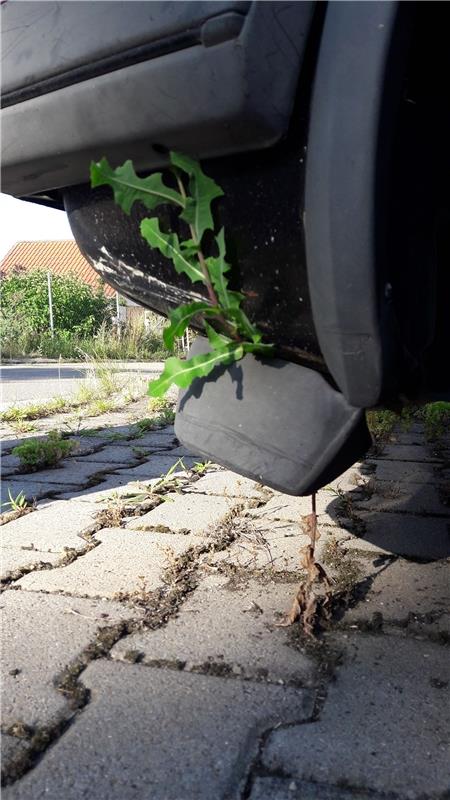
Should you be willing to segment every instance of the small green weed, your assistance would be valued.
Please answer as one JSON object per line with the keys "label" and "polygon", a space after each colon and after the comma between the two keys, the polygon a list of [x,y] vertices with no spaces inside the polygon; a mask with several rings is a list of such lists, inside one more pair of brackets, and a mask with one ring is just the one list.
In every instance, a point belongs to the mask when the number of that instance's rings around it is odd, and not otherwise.
{"label": "small green weed", "polygon": [[96,395],[94,388],[90,386],[86,383],[82,383],[77,390],[74,397],[74,403],[79,406],[82,406],[91,403],[95,399]]}
{"label": "small green weed", "polygon": [[173,477],[176,470],[179,468],[184,471],[186,471],[186,467],[183,461],[180,457],[170,468],[166,473],[161,475],[159,480],[153,485],[152,491],[156,493],[169,488],[175,488],[179,485],[177,479]]}
{"label": "small green weed", "polygon": [[213,466],[213,462],[211,461],[208,461],[204,462],[197,462],[193,465],[192,470],[194,472],[199,475],[203,475]]}
{"label": "small green weed", "polygon": [[69,440],[63,439],[59,431],[50,431],[46,439],[31,439],[13,449],[13,454],[19,457],[22,466],[28,471],[35,471],[47,467],[54,467],[62,459],[67,456],[75,448],[75,443]]}
{"label": "small green weed", "polygon": [[136,427],[138,432],[138,436],[151,431],[155,430],[158,426],[158,422],[157,418],[145,418],[136,422]]}
{"label": "small green weed", "polygon": [[140,399],[142,395],[142,391],[137,387],[129,387],[122,393],[123,401],[124,405],[128,405],[133,403]]}
{"label": "small green weed", "polygon": [[175,418],[175,412],[173,408],[169,408],[162,411],[159,416],[160,420],[161,421],[166,425],[171,424],[174,422]]}
{"label": "small green weed", "polygon": [[450,402],[442,401],[438,401],[433,403],[428,404],[421,409],[422,417],[425,424],[426,435],[431,440],[435,440],[442,436],[447,431],[450,429]]}
{"label": "small green weed", "polygon": [[[127,440],[129,439],[129,435],[127,434],[116,432],[111,432],[107,434],[106,435],[105,439],[106,438],[111,442]],[[98,429],[99,431],[102,429]]]}
{"label": "small green weed", "polygon": [[422,406],[409,405],[404,407],[399,414],[386,409],[379,409],[366,412],[368,426],[374,438],[378,442],[388,441],[395,425],[399,422],[403,431],[408,431],[415,420],[424,423],[427,438],[431,440],[437,439],[445,433],[450,423],[450,402],[444,401],[438,401]]}
{"label": "small green weed", "polygon": [[158,413],[158,419],[166,424],[172,424],[175,418],[175,413],[173,403],[165,398],[153,397],[150,398],[148,406],[150,411]]}
{"label": "small green weed", "polygon": [[106,397],[98,397],[95,401],[90,404],[86,410],[86,416],[98,416],[116,409],[117,405],[113,400]]}
{"label": "small green weed", "polygon": [[18,512],[22,511],[29,506],[27,499],[23,490],[22,490],[14,497],[13,497],[9,488],[8,490],[9,501],[2,503],[2,506],[10,507],[13,512]]}
{"label": "small green weed", "polygon": [[150,411],[155,412],[159,412],[171,409],[173,405],[170,401],[165,398],[151,397],[148,402],[148,407]]}
{"label": "small green weed", "polygon": [[9,423],[11,428],[17,433],[27,433],[32,432],[37,430],[37,426],[35,423],[24,420],[20,421],[14,422]]}
{"label": "small green weed", "polygon": [[136,446],[133,446],[132,449],[133,454],[137,457],[140,458],[144,457],[147,453],[147,450],[144,448]]}
{"label": "small green weed", "polygon": [[383,442],[388,441],[395,425],[399,420],[399,416],[394,412],[387,409],[379,409],[375,410],[366,411],[366,417],[368,426],[371,433],[376,442]]}
{"label": "small green weed", "polygon": [[[100,427],[88,428],[80,427],[75,431],[77,436],[84,437],[98,437],[100,433],[104,430]],[[114,434],[110,434],[105,438],[112,438],[112,436],[117,436]],[[120,434],[116,435],[122,438]]]}
{"label": "small green weed", "polygon": [[0,420],[14,425],[22,425],[25,421],[38,419],[67,410],[71,407],[71,402],[62,397],[57,397],[49,401],[42,403],[35,403],[20,407],[12,407],[4,411],[0,415]]}
{"label": "small green weed", "polygon": [[123,385],[123,381],[121,381],[115,369],[113,362],[106,360],[99,359],[87,353],[83,352],[84,359],[88,368],[92,383],[95,384],[95,390],[103,396],[107,396],[119,392]]}
{"label": "small green weed", "polygon": [[112,492],[105,498],[109,505],[123,506],[130,505],[138,505],[151,497],[152,493],[152,489],[145,484],[137,482],[135,483],[136,489],[123,490],[120,493],[116,490]]}
{"label": "small green weed", "polygon": [[22,407],[13,406],[1,413],[1,420],[5,422],[20,422],[24,419],[24,415]]}

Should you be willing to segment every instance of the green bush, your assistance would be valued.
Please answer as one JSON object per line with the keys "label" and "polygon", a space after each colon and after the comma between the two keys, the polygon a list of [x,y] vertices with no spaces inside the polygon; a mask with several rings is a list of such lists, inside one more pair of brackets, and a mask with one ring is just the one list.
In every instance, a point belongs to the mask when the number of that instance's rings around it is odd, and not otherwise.
{"label": "green bush", "polygon": [[19,457],[22,466],[28,471],[35,471],[42,468],[56,466],[62,458],[66,457],[73,450],[75,443],[69,440],[64,440],[58,431],[50,431],[47,437],[43,439],[31,439],[13,449],[12,453]]}
{"label": "green bush", "polygon": [[155,315],[147,329],[142,318],[133,318],[119,330],[111,323],[109,301],[75,279],[54,276],[52,280],[54,320],[55,328],[53,335],[49,328],[49,317],[46,272],[34,271],[25,277],[23,273],[16,273],[2,280],[3,297],[0,318],[0,332],[3,356],[7,358],[34,356],[75,360],[84,360],[87,356],[98,361],[109,359],[132,360],[164,360],[169,354],[163,343],[161,320]]}
{"label": "green bush", "polygon": [[[110,303],[101,290],[95,291],[88,285],[73,276],[51,275],[51,285],[53,304],[54,331],[68,331],[82,337],[93,333],[110,314]],[[37,269],[29,272],[17,270],[2,280],[2,315],[8,319],[20,319],[26,330],[34,334],[49,331],[49,309],[47,272]]]}
{"label": "green bush", "polygon": [[80,342],[93,335],[104,321],[111,317],[110,301],[105,298],[100,288],[97,292],[75,277],[52,275],[52,286],[54,333],[50,331],[47,273],[41,269],[28,272],[17,270],[2,279],[2,305],[0,317],[0,334],[2,341],[3,356],[11,358],[29,355],[38,355],[46,357],[74,357]]}
{"label": "green bush", "polygon": [[388,442],[396,425],[400,425],[403,430],[408,430],[413,422],[423,422],[428,440],[437,440],[449,429],[450,419],[450,402],[444,401],[436,401],[422,406],[408,405],[397,413],[387,409],[370,410],[366,412],[367,423],[370,431],[376,442]]}
{"label": "green bush", "polygon": [[390,436],[396,424],[399,422],[400,418],[399,414],[387,409],[366,410],[366,418],[369,429],[375,441],[380,442],[389,441]]}
{"label": "green bush", "polygon": [[450,402],[444,401],[436,401],[436,402],[428,404],[421,409],[421,415],[425,425],[427,436],[430,440],[435,440],[439,438],[450,429]]}

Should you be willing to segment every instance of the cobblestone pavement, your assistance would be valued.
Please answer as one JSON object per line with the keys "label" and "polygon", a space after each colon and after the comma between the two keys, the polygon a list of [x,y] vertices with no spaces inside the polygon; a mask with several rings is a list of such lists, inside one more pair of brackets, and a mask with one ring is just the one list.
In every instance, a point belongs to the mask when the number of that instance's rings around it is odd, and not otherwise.
{"label": "cobblestone pavement", "polygon": [[394,432],[392,440],[317,494],[320,536],[317,555],[333,579],[332,620],[324,621],[318,639],[306,638],[297,624],[287,628],[276,625],[289,607],[300,579],[298,549],[308,542],[298,520],[310,511],[310,499],[285,496],[210,464],[190,470],[201,459],[180,446],[170,425],[153,431],[141,431],[126,412],[90,422],[76,437],[79,448],[56,469],[22,475],[10,450],[16,442],[3,430],[3,489],[37,498],[36,510],[3,524],[3,702],[2,731],[4,800],[316,800],[428,800],[447,797],[450,788],[449,699],[450,663],[449,563],[450,483],[446,440],[429,445],[419,425]]}

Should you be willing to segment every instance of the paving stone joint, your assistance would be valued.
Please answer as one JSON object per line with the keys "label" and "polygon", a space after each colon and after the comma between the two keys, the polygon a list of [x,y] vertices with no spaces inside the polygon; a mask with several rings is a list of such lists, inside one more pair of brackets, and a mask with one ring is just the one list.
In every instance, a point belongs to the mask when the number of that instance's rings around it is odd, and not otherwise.
{"label": "paving stone joint", "polygon": [[[428,445],[420,427],[392,441],[367,461],[357,464],[316,495],[320,534],[316,556],[325,566],[333,583],[332,620],[322,619],[317,639],[305,637],[298,625],[283,629],[278,623],[291,604],[301,574],[298,551],[309,541],[298,523],[310,510],[310,499],[287,497],[223,469],[213,468],[200,477],[188,469],[200,458],[183,450],[170,427],[127,439],[135,430],[126,413],[114,416],[117,429],[99,430],[56,470],[5,476],[5,493],[24,488],[37,509],[3,525],[4,615],[3,763],[5,800],[85,800],[93,797],[108,800],[210,800],[341,800],[379,798],[410,800],[443,796],[449,784],[449,722],[443,710],[449,685],[449,518],[440,490],[446,478],[445,451]],[[180,468],[167,485],[159,479],[175,464]],[[16,469],[10,458],[6,471]]]}

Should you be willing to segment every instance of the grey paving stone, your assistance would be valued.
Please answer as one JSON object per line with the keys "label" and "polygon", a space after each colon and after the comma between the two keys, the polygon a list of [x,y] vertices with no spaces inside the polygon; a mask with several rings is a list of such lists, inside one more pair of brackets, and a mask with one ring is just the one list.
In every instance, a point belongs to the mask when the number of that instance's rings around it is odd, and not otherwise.
{"label": "grey paving stone", "polygon": [[250,498],[260,500],[264,499],[267,495],[268,491],[254,481],[227,470],[217,470],[219,471],[209,472],[197,481],[184,488],[183,492],[188,493],[236,497]]}
{"label": "grey paving stone", "polygon": [[190,457],[194,458],[202,463],[204,462],[204,457],[198,454],[195,454],[192,449],[188,449],[182,445],[178,445],[178,446],[171,450],[171,455],[175,455],[179,458]]}
{"label": "grey paving stone", "polygon": [[347,661],[338,670],[336,680],[330,684],[327,700],[318,720],[311,726],[295,726],[272,732],[262,755],[264,766],[270,770],[280,770],[296,779],[340,786],[348,785],[375,791],[397,793],[410,799],[425,795],[430,796],[446,791],[450,779],[449,740],[449,716],[444,710],[450,671],[447,649],[427,642],[407,640],[396,637],[365,637],[360,635],[350,638]]}
{"label": "grey paving stone", "polygon": [[7,728],[16,722],[21,722],[31,725],[44,725],[65,708],[66,701],[53,684],[53,679],[93,639],[98,628],[139,614],[118,604],[43,595],[31,592],[8,590],[2,594],[1,601],[3,624],[2,673],[2,725]]}
{"label": "grey paving stone", "polygon": [[106,463],[112,465],[116,468],[116,465],[123,466],[136,464],[139,460],[139,456],[133,451],[133,447],[129,445],[128,447],[120,447],[115,445],[108,445],[90,454],[83,457],[83,461],[88,462],[99,462],[103,464]]}
{"label": "grey paving stone", "polygon": [[400,512],[412,514],[437,515],[442,515],[450,517],[450,506],[443,503],[438,487],[430,484],[416,484],[392,483],[375,480],[374,485],[375,490],[371,497],[358,496],[354,501],[357,512],[361,510],[396,512]]}
{"label": "grey paving stone", "polygon": [[2,773],[9,764],[23,753],[26,752],[29,746],[25,740],[5,733],[1,733],[1,751]]}
{"label": "grey paving stone", "polygon": [[341,545],[346,549],[351,549],[382,553],[393,553],[407,557],[428,560],[434,560],[450,556],[450,546],[449,519],[434,517],[422,517],[405,514],[366,512],[357,512],[366,529],[360,537],[347,540]]}
{"label": "grey paving stone", "polygon": [[87,455],[95,451],[101,447],[111,445],[112,443],[111,439],[107,436],[100,433],[97,435],[77,435],[74,433],[69,437],[73,440],[75,440],[79,443],[79,447],[71,454],[68,457],[76,458],[82,456]]}
{"label": "grey paving stone", "polygon": [[131,431],[134,430],[134,425],[118,425],[117,427],[109,426],[111,427],[99,426],[98,420],[90,418],[88,419],[83,419],[80,431],[74,430],[74,435],[87,444],[90,442],[94,447],[100,444],[119,444],[122,442],[126,443]]}
{"label": "grey paving stone", "polygon": [[96,515],[100,509],[98,505],[65,500],[53,500],[38,508],[33,512],[8,523],[1,528],[1,539],[3,548],[34,547],[38,550],[56,553],[62,553],[64,548],[85,549],[87,543],[78,534],[93,524]]}
{"label": "grey paving stone", "polygon": [[306,686],[312,685],[315,672],[315,663],[303,653],[289,645],[289,633],[286,628],[276,627],[275,623],[290,606],[295,589],[292,584],[271,584],[262,586],[253,581],[238,590],[230,590],[226,585],[226,578],[208,577],[183,605],[177,617],[170,620],[165,628],[131,635],[126,637],[116,644],[111,653],[114,658],[123,659],[128,650],[136,650],[142,653],[145,662],[150,663],[157,661],[185,662],[185,669],[189,671],[219,670],[250,679],[262,679],[272,682],[290,682]]}
{"label": "grey paving stone", "polygon": [[21,572],[31,570],[46,564],[54,565],[61,561],[62,555],[61,553],[44,552],[36,550],[28,551],[21,548],[10,548],[2,550],[0,562],[0,577],[2,581],[19,578]]}
{"label": "grey paving stone", "polygon": [[112,411],[94,416],[82,416],[77,422],[83,431],[97,430],[103,433],[118,433],[128,435],[129,431],[134,429],[133,421],[130,420],[130,416],[129,409],[121,411]]}
{"label": "grey paving stone", "polygon": [[424,426],[419,423],[414,423],[405,428],[400,425],[395,427],[391,435],[391,440],[400,444],[407,445],[423,445],[426,440],[426,436]]}
{"label": "grey paving stone", "polygon": [[[151,455],[167,455],[172,453],[175,448],[174,445],[161,439],[161,441],[155,443],[151,446],[141,444],[139,440],[132,440],[128,442],[128,447],[142,458],[147,457],[147,461]],[[124,444],[121,449],[125,450]]]}
{"label": "grey paving stone", "polygon": [[127,474],[121,475],[115,473],[109,475],[94,486],[77,488],[77,491],[66,491],[58,495],[59,499],[66,500],[76,500],[84,503],[95,504],[100,508],[108,503],[109,499],[116,498],[139,489],[142,491],[145,487],[151,486],[157,479],[146,481],[130,478]]}
{"label": "grey paving stone", "polygon": [[[281,522],[299,526],[302,522],[302,518],[311,513],[311,497],[290,497],[283,495],[281,501],[279,496],[275,496],[264,506],[249,510],[248,516],[265,521],[268,528],[274,522]],[[340,499],[332,495],[327,491],[317,493],[316,505],[318,525],[320,529],[326,526],[341,527],[342,521],[346,522],[345,512]]]}
{"label": "grey paving stone", "polygon": [[[132,444],[136,446],[152,448],[154,447],[167,446],[171,446],[178,443],[175,434],[173,426],[169,426],[169,427],[145,433],[141,435],[138,434],[129,441],[128,444]],[[135,428],[133,432],[137,432]]]}
{"label": "grey paving stone", "polygon": [[347,789],[333,786],[290,779],[267,777],[257,777],[253,782],[249,800],[374,800],[374,793],[355,788]]}
{"label": "grey paving stone", "polygon": [[1,455],[1,473],[3,478],[17,473],[20,469],[21,463],[19,457],[14,455]]}
{"label": "grey paving stone", "polygon": [[223,522],[231,512],[241,507],[242,501],[236,498],[187,494],[170,494],[165,496],[166,501],[149,512],[132,520],[126,527],[132,530],[160,530],[165,529],[174,533],[187,531],[196,535],[203,536],[212,531],[212,527]]}
{"label": "grey paving stone", "polygon": [[132,593],[141,589],[144,581],[147,590],[153,590],[162,585],[164,572],[172,553],[178,555],[184,553],[193,544],[200,544],[202,539],[182,535],[131,531],[120,528],[110,528],[97,532],[95,537],[101,544],[67,566],[51,570],[31,573],[25,576],[16,583],[25,590],[34,591],[57,592],[80,596],[113,598],[119,593]]}
{"label": "grey paving stone", "polygon": [[431,484],[435,484],[438,479],[438,475],[436,471],[436,465],[431,463],[415,462],[400,462],[396,460],[381,459],[368,462],[376,467],[375,476],[377,481],[390,481],[406,483]]}
{"label": "grey paving stone", "polygon": [[57,495],[62,492],[73,491],[78,488],[77,482],[73,484],[61,483],[47,483],[30,479],[29,474],[26,480],[22,480],[22,475],[12,478],[7,478],[1,482],[1,503],[6,505],[10,500],[10,495],[15,499],[22,491],[28,501],[38,500],[51,495]]}
{"label": "grey paving stone", "polygon": [[93,453],[98,446],[97,442],[94,441],[88,438],[90,437],[74,436],[70,436],[69,439],[74,445],[74,449],[72,451],[67,457],[72,458],[83,457],[92,453]]}
{"label": "grey paving stone", "polygon": [[347,610],[342,621],[347,624],[364,623],[371,620],[374,613],[381,614],[385,624],[398,622],[413,628],[423,623],[423,628],[437,632],[443,630],[450,631],[450,564],[445,560],[432,563],[417,564],[400,559],[379,570],[364,598],[355,606]]}
{"label": "grey paving stone", "polygon": [[29,483],[43,483],[51,488],[53,484],[62,485],[67,484],[79,486],[80,484],[88,482],[94,475],[113,471],[114,466],[106,462],[100,463],[99,462],[91,463],[85,459],[79,460],[73,458],[62,461],[56,468],[43,470],[33,473],[21,474],[20,478],[25,485]]}
{"label": "grey paving stone", "polygon": [[439,456],[431,447],[424,444],[416,445],[418,444],[390,443],[382,446],[382,452],[377,456],[377,460],[387,459],[396,461],[429,462],[440,463],[442,459]]}
{"label": "grey paving stone", "polygon": [[[287,571],[297,573],[301,573],[299,550],[310,543],[310,539],[302,530],[298,524],[264,519],[254,519],[250,517],[242,519],[239,535],[235,541],[224,551],[211,555],[209,559],[211,564],[227,563],[242,568],[251,570],[260,569],[270,569],[276,571]],[[320,538],[316,546],[316,558],[320,561],[322,557],[323,549],[331,538],[335,541],[341,541],[350,538],[349,533],[336,527],[332,528],[320,527]]]}
{"label": "grey paving stone", "polygon": [[[287,521],[300,523],[301,517],[311,513],[311,496],[297,497],[276,493],[265,505],[257,509],[252,513],[256,517],[264,517],[270,519]],[[317,493],[316,500],[316,506],[318,517],[326,512],[329,505],[335,500],[335,497],[330,491],[322,490]]]}
{"label": "grey paving stone", "polygon": [[325,487],[325,491],[333,489],[337,491],[349,491],[366,482],[370,476],[371,472],[371,468],[367,468],[366,462],[356,462],[353,466],[340,475],[339,477],[332,481]]}
{"label": "grey paving stone", "polygon": [[[74,426],[74,431],[75,435],[79,434],[83,438],[103,438],[108,439],[110,443],[116,436],[127,437],[134,434],[136,427],[135,423],[129,420],[131,419],[130,409],[123,412],[113,412],[95,417],[84,417],[76,422]],[[89,434],[85,437],[82,436],[84,430]],[[141,416],[138,413],[137,417]]]}
{"label": "grey paving stone", "polygon": [[[166,474],[179,460],[181,456],[172,455],[173,450],[170,454],[155,454],[147,461],[135,467],[131,467],[124,469],[118,469],[116,474],[128,476],[128,480],[146,480],[154,478],[158,478]],[[199,458],[192,457],[182,457],[183,464],[179,465],[179,470],[183,471],[183,465],[187,469],[191,468]]]}
{"label": "grey paving stone", "polygon": [[312,696],[308,691],[155,669],[143,666],[96,662],[91,664],[83,675],[83,681],[92,692],[91,701],[75,723],[37,766],[17,784],[3,791],[5,800],[53,800],[63,797],[67,800],[94,797],[98,800],[209,800],[233,796],[241,789],[248,764],[256,754],[261,733],[282,720],[288,722],[307,720],[312,712]]}

